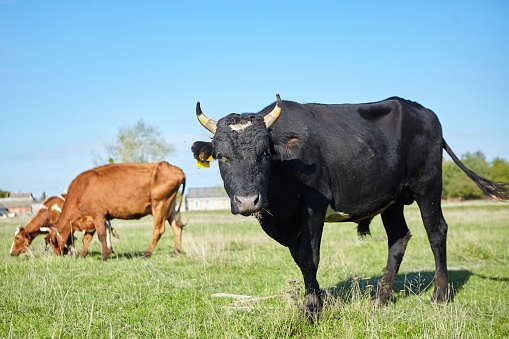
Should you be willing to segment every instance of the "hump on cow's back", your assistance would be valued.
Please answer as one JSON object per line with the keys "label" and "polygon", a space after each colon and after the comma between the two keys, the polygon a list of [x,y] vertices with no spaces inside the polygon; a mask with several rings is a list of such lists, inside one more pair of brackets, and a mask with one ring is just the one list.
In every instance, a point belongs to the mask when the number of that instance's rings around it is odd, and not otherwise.
{"label": "hump on cow's back", "polygon": [[165,181],[177,181],[179,184],[184,177],[184,173],[179,167],[172,165],[165,161],[159,161],[161,162],[154,163],[153,180],[158,182]]}
{"label": "hump on cow's back", "polygon": [[383,101],[372,103],[365,104],[361,104],[358,110],[359,114],[364,118],[368,120],[375,119],[383,117],[392,112],[401,108],[401,104],[398,98],[394,97]]}

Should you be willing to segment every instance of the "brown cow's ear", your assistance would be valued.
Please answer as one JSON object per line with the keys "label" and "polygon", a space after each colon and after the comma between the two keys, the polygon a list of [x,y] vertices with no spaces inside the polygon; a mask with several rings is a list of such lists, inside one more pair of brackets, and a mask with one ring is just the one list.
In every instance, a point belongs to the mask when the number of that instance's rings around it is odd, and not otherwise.
{"label": "brown cow's ear", "polygon": [[49,219],[50,225],[55,225],[57,223],[60,216],[61,212],[55,209],[51,209],[50,212],[50,221]]}

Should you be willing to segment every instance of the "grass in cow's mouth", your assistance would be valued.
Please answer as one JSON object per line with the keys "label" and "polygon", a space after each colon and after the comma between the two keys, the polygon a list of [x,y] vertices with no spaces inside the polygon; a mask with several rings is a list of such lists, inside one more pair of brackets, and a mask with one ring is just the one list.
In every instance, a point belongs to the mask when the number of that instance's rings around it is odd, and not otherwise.
{"label": "grass in cow's mouth", "polygon": [[[429,337],[452,338],[503,338],[509,336],[509,205],[489,202],[445,204],[444,213],[449,224],[448,243],[449,275],[455,295],[453,303],[435,305],[430,303],[434,265],[432,253],[416,205],[407,207],[406,217],[413,235],[395,285],[395,303],[377,308],[371,300],[387,259],[387,241],[378,241],[386,235],[379,217],[374,219],[371,228],[372,236],[362,240],[358,238],[355,223],[326,224],[322,240],[320,265],[318,276],[324,296],[324,310],[314,322],[306,320],[302,310],[303,284],[300,271],[286,248],[278,244],[265,234],[256,219],[230,215],[229,211],[187,212],[182,215],[187,220],[182,247],[186,254],[173,257],[173,237],[168,227],[152,257],[146,260],[140,260],[152,233],[152,217],[147,217],[137,221],[114,220],[113,224],[121,238],[112,240],[116,255],[102,263],[98,239],[94,237],[88,258],[57,257],[44,251],[43,237],[36,237],[29,252],[17,257],[10,257],[9,252],[16,225],[29,219],[0,219],[0,257],[2,263],[0,273],[0,337],[24,338],[28,337],[127,338],[300,338]],[[243,303],[232,297],[217,298],[212,296],[219,293],[249,296]],[[82,234],[78,234],[77,246],[80,251]]]}

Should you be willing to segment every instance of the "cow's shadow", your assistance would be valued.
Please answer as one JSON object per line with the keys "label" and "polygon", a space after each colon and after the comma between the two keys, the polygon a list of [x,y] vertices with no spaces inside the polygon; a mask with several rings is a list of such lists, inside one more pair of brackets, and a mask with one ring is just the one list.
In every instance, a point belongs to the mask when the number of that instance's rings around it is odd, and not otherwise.
{"label": "cow's shadow", "polygon": [[[110,254],[109,258],[112,259],[134,259],[132,260],[141,259],[147,259],[151,257],[146,258],[144,257],[145,251],[132,251],[130,252],[115,252],[114,254]],[[87,257],[102,259],[102,252],[98,251],[89,251],[87,255]],[[171,254],[170,256],[173,258],[177,258],[178,256],[182,256],[186,253],[182,251],[180,254],[176,255]],[[154,252],[152,255],[153,256],[158,254]]]}
{"label": "cow's shadow", "polygon": [[[145,252],[143,251],[139,251],[131,252],[133,251],[130,252],[116,252],[112,254],[109,255],[109,258],[112,259],[118,258],[119,259],[142,259]],[[96,258],[102,258],[102,252],[98,251],[89,251],[87,255],[87,257]]]}
{"label": "cow's shadow", "polygon": [[[362,298],[374,298],[376,294],[378,284],[381,281],[382,275],[374,277],[366,278],[356,277],[350,278],[339,282],[323,291],[328,298],[337,299],[344,303],[350,303],[352,300]],[[435,271],[422,271],[420,272],[401,273],[397,275],[393,290],[396,302],[400,298],[404,298],[414,295],[421,295],[434,287],[434,280]],[[449,270],[449,280],[453,293],[453,297],[458,294],[473,274],[467,270]],[[500,278],[488,278],[497,280]]]}

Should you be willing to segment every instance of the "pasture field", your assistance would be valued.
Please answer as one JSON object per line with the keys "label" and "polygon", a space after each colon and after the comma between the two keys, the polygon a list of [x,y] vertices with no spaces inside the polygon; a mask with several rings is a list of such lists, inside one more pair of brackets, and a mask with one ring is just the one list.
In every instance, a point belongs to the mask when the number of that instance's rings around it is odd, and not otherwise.
{"label": "pasture field", "polygon": [[[322,242],[321,260],[318,278],[325,295],[325,306],[320,318],[310,321],[303,316],[300,303],[303,297],[301,273],[287,250],[268,237],[254,219],[231,215],[228,211],[212,212],[183,212],[183,219],[187,224],[183,236],[184,255],[172,258],[173,238],[169,226],[152,257],[146,260],[141,259],[152,234],[152,216],[135,221],[112,220],[121,238],[112,240],[116,254],[107,262],[101,262],[99,241],[94,238],[87,258],[59,257],[45,253],[43,237],[36,238],[29,252],[17,257],[10,257],[9,252],[16,225],[28,223],[28,218],[0,219],[0,338],[505,338],[509,337],[509,204],[493,202],[467,202],[444,205],[444,213],[449,225],[448,256],[451,283],[454,289],[454,302],[435,305],[430,303],[434,265],[432,253],[415,203],[405,209],[412,235],[395,286],[396,302],[376,309],[370,300],[386,262],[387,245],[380,217],[375,218],[371,226],[372,236],[362,240],[358,239],[354,223],[326,224]],[[81,234],[77,233],[77,249],[81,250]]]}

